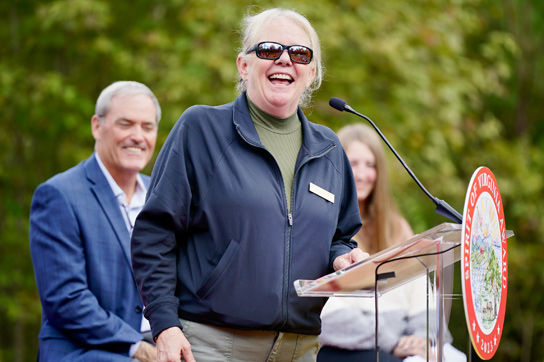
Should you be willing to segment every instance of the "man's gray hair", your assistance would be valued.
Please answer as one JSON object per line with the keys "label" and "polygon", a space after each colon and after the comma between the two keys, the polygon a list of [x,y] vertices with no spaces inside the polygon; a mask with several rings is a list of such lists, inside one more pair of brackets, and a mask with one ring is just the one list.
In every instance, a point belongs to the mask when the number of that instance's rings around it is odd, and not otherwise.
{"label": "man's gray hair", "polygon": [[161,109],[158,100],[150,88],[143,84],[135,81],[117,81],[105,88],[100,94],[97,100],[95,108],[95,113],[101,120],[108,112],[111,105],[111,100],[114,96],[133,95],[140,94],[149,96],[155,105],[156,115],[156,122],[159,123],[161,116]]}

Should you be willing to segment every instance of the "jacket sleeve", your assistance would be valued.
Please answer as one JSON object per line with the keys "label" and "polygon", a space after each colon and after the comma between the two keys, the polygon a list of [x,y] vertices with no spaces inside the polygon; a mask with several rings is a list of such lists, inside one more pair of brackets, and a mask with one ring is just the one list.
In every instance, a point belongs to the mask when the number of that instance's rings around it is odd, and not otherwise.
{"label": "jacket sleeve", "polygon": [[185,152],[181,149],[187,145],[183,137],[186,132],[186,126],[181,122],[183,114],[170,133],[158,156],[153,172],[145,206],[138,216],[133,232],[131,244],[132,261],[135,278],[143,301],[146,306],[144,313],[149,320],[154,338],[163,330],[175,326],[181,328],[178,317],[179,300],[176,296],[178,243],[185,243],[190,215],[191,195],[191,186],[189,180],[191,167],[185,159]]}
{"label": "jacket sleeve", "polygon": [[49,323],[58,330],[83,345],[101,349],[112,350],[128,354],[130,345],[142,339],[141,334],[115,314],[102,308],[95,296],[89,288],[86,267],[85,251],[78,219],[72,206],[60,188],[46,183],[38,187],[33,198],[30,215],[30,248],[36,280],[44,315]]}
{"label": "jacket sleeve", "polygon": [[338,221],[330,252],[329,267],[332,273],[334,260],[339,256],[350,252],[353,248],[357,247],[357,243],[351,239],[359,230],[362,226],[358,203],[356,188],[350,163],[342,148],[340,147],[342,167],[338,168],[343,172],[343,192],[341,200],[340,212],[338,217]]}

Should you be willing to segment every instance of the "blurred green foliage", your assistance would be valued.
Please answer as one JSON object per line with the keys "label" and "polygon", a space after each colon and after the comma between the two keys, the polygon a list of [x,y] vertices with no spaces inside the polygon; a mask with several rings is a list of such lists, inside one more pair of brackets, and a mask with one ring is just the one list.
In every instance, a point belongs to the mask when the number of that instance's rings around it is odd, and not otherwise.
{"label": "blurred green foliage", "polygon": [[[113,81],[127,79],[144,82],[154,90],[163,109],[158,148],[183,110],[194,104],[221,104],[234,100],[240,20],[248,12],[275,6],[291,7],[307,15],[320,35],[327,69],[324,85],[314,95],[312,108],[305,110],[311,120],[334,128],[360,121],[354,116],[338,113],[327,105],[331,96],[343,98],[352,106],[374,120],[432,194],[446,201],[462,212],[467,186],[475,169],[483,164],[493,170],[501,191],[508,228],[517,234],[508,241],[509,263],[509,286],[506,318],[501,344],[494,361],[544,361],[544,320],[542,314],[544,279],[544,216],[542,199],[544,183],[544,125],[541,107],[544,97],[544,83],[538,81],[544,65],[544,3],[527,0],[295,0],[291,1],[139,0],[128,1],[84,0],[9,0],[0,3],[0,111],[2,122],[0,133],[0,316],[0,361],[35,361],[41,310],[28,249],[28,215],[33,191],[39,183],[87,158],[94,148],[89,124],[99,92]],[[391,157],[391,181],[401,208],[417,233],[447,220],[434,213],[434,207],[395,160]],[[461,300],[455,300],[450,327],[457,347],[467,351],[468,342]],[[152,164],[144,171],[151,173]]]}

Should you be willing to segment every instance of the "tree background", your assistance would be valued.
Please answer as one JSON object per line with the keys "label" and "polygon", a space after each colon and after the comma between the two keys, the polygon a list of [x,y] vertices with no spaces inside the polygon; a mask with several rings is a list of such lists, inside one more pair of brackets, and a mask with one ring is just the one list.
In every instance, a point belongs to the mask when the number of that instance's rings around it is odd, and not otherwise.
{"label": "tree background", "polygon": [[[163,110],[156,155],[173,124],[186,108],[194,104],[218,105],[234,100],[240,19],[248,12],[278,6],[296,9],[308,17],[320,35],[327,71],[323,86],[314,95],[312,108],[304,110],[313,122],[325,124],[334,130],[361,119],[331,109],[327,102],[332,95],[346,100],[351,106],[372,118],[430,192],[462,212],[466,189],[475,168],[484,165],[493,170],[502,194],[507,226],[517,234],[508,240],[509,276],[507,311],[501,342],[494,361],[544,361],[544,320],[542,314],[544,279],[544,217],[542,200],[544,183],[544,125],[541,106],[544,102],[544,83],[538,81],[544,67],[544,2],[529,0],[298,0],[287,1],[145,0],[120,1],[106,0],[10,0],[0,2],[0,112],[2,125],[0,135],[0,361],[35,361],[41,312],[28,246],[29,209],[33,192],[39,183],[87,158],[94,148],[89,125],[97,96],[104,87],[116,80],[136,80],[147,84],[156,93]],[[434,206],[391,156],[391,179],[399,205],[417,233],[447,220],[434,213]],[[461,300],[456,297],[450,325],[456,347],[466,351],[469,345]],[[144,172],[151,173],[153,161]]]}

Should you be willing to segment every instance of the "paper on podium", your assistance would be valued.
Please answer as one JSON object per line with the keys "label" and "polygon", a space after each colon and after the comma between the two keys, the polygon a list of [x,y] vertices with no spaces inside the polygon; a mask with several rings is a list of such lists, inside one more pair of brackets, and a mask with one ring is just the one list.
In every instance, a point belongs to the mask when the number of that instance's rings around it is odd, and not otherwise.
{"label": "paper on podium", "polygon": [[442,252],[442,267],[453,264],[460,259],[461,224],[443,223],[420,234],[415,235],[411,238],[377,253],[362,261],[343,269],[314,280],[297,280],[294,284],[299,296],[321,297],[326,296],[347,296],[374,297],[376,269],[379,265],[379,275],[392,277],[379,280],[379,295],[410,281],[428,272],[436,269],[437,263],[437,253]]}

